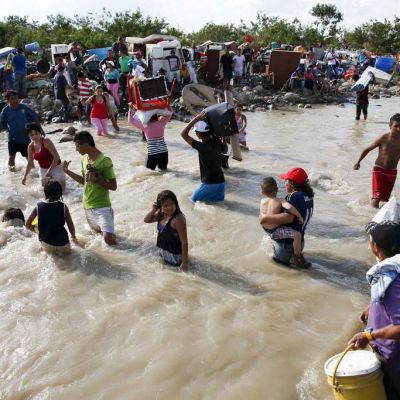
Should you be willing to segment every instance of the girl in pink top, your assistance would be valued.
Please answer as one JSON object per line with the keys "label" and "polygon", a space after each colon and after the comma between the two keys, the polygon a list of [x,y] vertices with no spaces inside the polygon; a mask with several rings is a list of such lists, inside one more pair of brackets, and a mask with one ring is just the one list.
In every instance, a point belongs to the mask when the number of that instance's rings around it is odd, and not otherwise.
{"label": "girl in pink top", "polygon": [[167,116],[158,117],[157,114],[153,115],[146,127],[137,119],[134,118],[135,112],[131,106],[128,115],[128,120],[130,124],[144,132],[147,140],[148,153],[146,167],[153,170],[157,167],[161,170],[166,170],[168,162],[168,150],[164,139],[164,135],[166,124],[171,120],[171,115]]}
{"label": "girl in pink top", "polygon": [[96,129],[97,135],[100,136],[108,136],[108,117],[110,116],[114,123],[115,119],[111,110],[110,109],[107,99],[103,91],[103,87],[100,85],[98,85],[95,90],[95,94],[87,99],[84,103],[85,107],[90,104],[92,105],[91,116],[91,120]]}

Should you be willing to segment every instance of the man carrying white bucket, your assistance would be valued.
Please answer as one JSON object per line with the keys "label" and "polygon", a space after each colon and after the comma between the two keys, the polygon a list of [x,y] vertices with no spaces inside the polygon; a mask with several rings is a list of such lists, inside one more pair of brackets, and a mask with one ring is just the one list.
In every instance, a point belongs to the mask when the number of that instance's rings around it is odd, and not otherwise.
{"label": "man carrying white bucket", "polygon": [[361,313],[360,320],[367,326],[364,331],[354,335],[348,344],[354,344],[355,349],[365,348],[369,342],[373,347],[381,361],[384,374],[384,383],[387,400],[400,400],[400,225],[390,221],[383,221],[379,223],[373,222],[367,225],[366,229],[370,236],[370,247],[378,262],[366,273],[367,280],[371,287],[371,301],[367,308]]}

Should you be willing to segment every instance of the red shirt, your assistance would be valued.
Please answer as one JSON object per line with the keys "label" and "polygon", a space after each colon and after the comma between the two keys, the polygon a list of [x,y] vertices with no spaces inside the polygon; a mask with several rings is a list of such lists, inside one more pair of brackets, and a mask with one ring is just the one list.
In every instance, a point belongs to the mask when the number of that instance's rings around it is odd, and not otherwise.
{"label": "red shirt", "polygon": [[53,157],[49,150],[45,147],[44,142],[44,138],[42,138],[41,141],[41,145],[40,150],[39,152],[35,152],[35,147],[33,144],[32,149],[32,155],[34,159],[38,161],[40,167],[44,169],[48,169],[51,165],[53,161]]}
{"label": "red shirt", "polygon": [[94,97],[92,103],[91,118],[106,119],[108,119],[108,115],[106,102],[103,97],[103,101],[104,102],[100,103],[96,101],[96,97]]}

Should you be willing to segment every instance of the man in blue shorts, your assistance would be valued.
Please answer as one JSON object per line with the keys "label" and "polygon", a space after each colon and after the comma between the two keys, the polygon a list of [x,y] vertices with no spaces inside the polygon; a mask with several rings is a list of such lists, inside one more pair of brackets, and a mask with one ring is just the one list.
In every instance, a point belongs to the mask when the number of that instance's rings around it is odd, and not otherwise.
{"label": "man in blue shorts", "polygon": [[[183,130],[181,134],[182,138],[192,147],[198,151],[201,180],[201,183],[192,195],[193,202],[200,201],[218,202],[224,200],[225,190],[225,181],[222,169],[222,143],[219,139],[212,136],[208,123],[204,120],[206,117],[206,113],[202,112],[192,119]],[[189,132],[193,127],[197,137],[202,141],[198,141],[189,136]]]}

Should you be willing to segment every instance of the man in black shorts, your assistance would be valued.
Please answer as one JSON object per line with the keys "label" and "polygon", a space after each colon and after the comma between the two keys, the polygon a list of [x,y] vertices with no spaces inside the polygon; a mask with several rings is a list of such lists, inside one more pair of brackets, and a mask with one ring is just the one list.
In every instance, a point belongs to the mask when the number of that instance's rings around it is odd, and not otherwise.
{"label": "man in black shorts", "polygon": [[15,91],[8,91],[6,97],[8,104],[2,111],[0,115],[0,130],[6,129],[8,134],[8,146],[9,158],[8,163],[10,170],[14,170],[15,166],[15,157],[17,152],[20,152],[23,157],[27,158],[27,151],[30,141],[26,127],[25,127],[28,122],[36,122],[40,127],[39,117],[34,111],[24,104],[20,104],[18,96]]}

